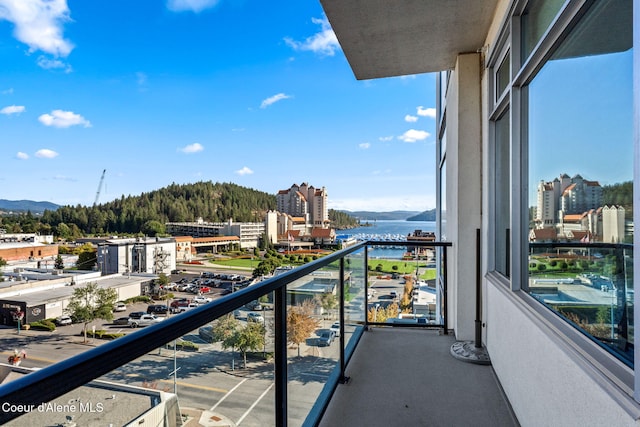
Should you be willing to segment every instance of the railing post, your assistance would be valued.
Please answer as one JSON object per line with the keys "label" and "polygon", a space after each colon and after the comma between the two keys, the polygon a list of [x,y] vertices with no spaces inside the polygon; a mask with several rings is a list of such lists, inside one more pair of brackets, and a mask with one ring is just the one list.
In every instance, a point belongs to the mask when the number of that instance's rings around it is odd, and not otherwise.
{"label": "railing post", "polygon": [[275,353],[275,425],[285,427],[287,426],[288,405],[287,400],[287,351],[286,300],[286,286],[275,289],[274,294],[274,311],[275,343],[274,347]]}
{"label": "railing post", "polygon": [[368,250],[369,246],[367,242],[364,247],[364,288],[365,292],[364,297],[364,330],[368,330],[369,326],[368,315]]}
{"label": "railing post", "polygon": [[344,290],[345,282],[344,278],[345,274],[344,262],[344,258],[340,258],[339,281],[339,326],[340,335],[338,341],[340,346],[339,351],[340,373],[340,382],[345,384],[350,379],[345,375],[346,367],[345,363],[344,340],[345,339],[344,334]]}
{"label": "railing post", "polygon": [[448,274],[447,255],[447,246],[441,246],[442,250],[443,268],[444,272],[443,273],[443,293],[444,315],[444,319],[443,323],[444,329],[444,335],[448,335],[448,319],[449,315],[448,310],[448,287],[447,278]]}

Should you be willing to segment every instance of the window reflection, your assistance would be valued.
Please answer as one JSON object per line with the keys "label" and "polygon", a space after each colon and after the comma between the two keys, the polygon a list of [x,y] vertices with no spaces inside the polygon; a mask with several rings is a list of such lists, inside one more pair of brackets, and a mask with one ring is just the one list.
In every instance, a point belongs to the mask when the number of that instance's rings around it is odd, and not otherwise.
{"label": "window reflection", "polygon": [[530,293],[542,302],[565,317],[575,326],[631,364],[633,359],[633,350],[628,333],[633,330],[633,281],[629,270],[632,238],[633,172],[632,1],[597,1],[553,53],[523,92],[529,155],[529,235],[530,247],[528,264]]}

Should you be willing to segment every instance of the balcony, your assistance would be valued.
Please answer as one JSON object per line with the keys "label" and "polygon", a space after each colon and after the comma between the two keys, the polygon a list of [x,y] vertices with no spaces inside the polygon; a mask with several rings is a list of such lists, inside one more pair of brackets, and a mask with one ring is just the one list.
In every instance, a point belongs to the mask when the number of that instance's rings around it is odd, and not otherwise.
{"label": "balcony", "polygon": [[[393,246],[402,251],[409,242],[363,242],[248,287],[190,311],[172,317],[45,368],[31,372],[18,368],[4,367],[5,383],[0,387],[1,425],[105,425],[217,425],[417,425],[518,425],[490,365],[461,362],[449,353],[455,339],[447,330],[447,242],[410,242],[415,252],[399,264],[408,271],[399,272],[397,283],[423,280],[430,303],[421,308],[415,303],[412,317],[401,319],[390,316],[396,305],[405,305],[408,295],[393,296],[394,282],[388,275],[375,273],[381,262],[370,257],[377,246]],[[254,328],[265,339],[257,345],[208,343],[200,328],[218,319],[217,326],[225,320],[244,330]],[[325,347],[319,340],[319,331],[328,329],[337,320],[339,335]],[[337,306],[324,308],[304,303],[322,296],[336,295]],[[298,338],[294,313],[316,322]],[[200,351],[191,353],[177,341],[204,337]],[[245,306],[256,300],[266,301],[260,316],[250,316]],[[229,315],[241,309],[237,323]]]}

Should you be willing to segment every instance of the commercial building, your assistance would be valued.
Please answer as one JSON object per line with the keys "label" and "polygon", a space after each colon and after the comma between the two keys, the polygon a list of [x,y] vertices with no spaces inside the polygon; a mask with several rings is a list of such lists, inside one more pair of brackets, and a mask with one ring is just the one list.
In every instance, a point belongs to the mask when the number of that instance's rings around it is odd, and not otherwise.
{"label": "commercial building", "polygon": [[170,274],[176,267],[176,241],[172,238],[146,238],[106,239],[97,245],[97,264],[99,269],[103,274],[134,273]]}
{"label": "commercial building", "polygon": [[266,230],[265,222],[235,222],[231,219],[224,223],[209,223],[200,218],[194,222],[182,222],[176,223],[172,222],[166,223],[166,231],[173,236],[190,236],[194,238],[223,237],[237,237],[239,248],[246,249],[251,249],[257,247]]}
{"label": "commercial building", "polygon": [[117,300],[125,300],[143,294],[156,275],[133,274],[123,275],[117,274],[105,276],[101,276],[100,272],[80,272],[53,274],[36,270],[22,269],[20,271],[6,274],[10,276],[16,276],[19,280],[0,282],[0,325],[17,325],[16,313],[22,313],[21,322],[23,324],[41,320],[55,318],[64,314],[75,288],[90,283],[96,283],[99,287],[114,289],[117,294]]}

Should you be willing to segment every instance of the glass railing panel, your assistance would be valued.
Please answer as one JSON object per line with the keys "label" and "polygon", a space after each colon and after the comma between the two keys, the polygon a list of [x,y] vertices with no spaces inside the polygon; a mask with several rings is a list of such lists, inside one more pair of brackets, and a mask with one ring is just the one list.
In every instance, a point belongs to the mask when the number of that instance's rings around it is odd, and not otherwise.
{"label": "glass railing panel", "polygon": [[[138,358],[115,369],[96,380],[61,396],[4,425],[21,426],[70,425],[177,425],[193,419],[195,425],[275,426],[275,404],[273,350],[273,306],[269,296],[265,295],[252,302],[217,319],[206,323],[170,342],[160,343],[157,348]],[[118,327],[117,333],[135,336],[150,328],[142,325],[136,328]],[[186,315],[186,311],[179,314],[169,314],[160,323],[177,320]],[[95,338],[90,338],[92,345],[100,345]],[[28,365],[29,356],[23,365]]]}
{"label": "glass railing panel", "polygon": [[529,256],[529,277],[528,290],[531,295],[624,362],[632,366],[634,349],[633,334],[634,323],[633,318],[634,293],[633,278],[633,245],[615,244],[610,245],[604,244],[532,244]]}
{"label": "glass railing panel", "polygon": [[438,324],[436,309],[438,297],[436,274],[436,251],[440,249],[428,246],[399,244],[390,246],[384,246],[372,245],[368,252],[367,318],[369,323]]}
{"label": "glass railing panel", "polygon": [[325,301],[334,301],[339,296],[340,282],[340,274],[339,261],[335,261],[327,266],[304,276],[287,285],[286,291],[287,311],[287,351],[288,373],[287,384],[288,420],[289,426],[298,426],[302,425],[318,399],[334,370],[339,365],[339,340],[335,332],[331,327],[333,323],[332,316],[335,312],[334,303],[330,304]]}
{"label": "glass railing panel", "polygon": [[[344,262],[344,271],[345,281],[343,289],[344,299],[344,338],[343,342],[345,347],[349,345],[357,328],[362,326],[365,321],[366,312],[364,303],[365,299],[366,289],[365,285],[367,276],[364,265],[364,248],[346,256]],[[335,321],[340,321],[337,317]]]}

